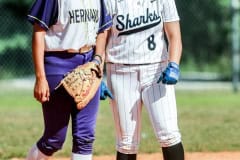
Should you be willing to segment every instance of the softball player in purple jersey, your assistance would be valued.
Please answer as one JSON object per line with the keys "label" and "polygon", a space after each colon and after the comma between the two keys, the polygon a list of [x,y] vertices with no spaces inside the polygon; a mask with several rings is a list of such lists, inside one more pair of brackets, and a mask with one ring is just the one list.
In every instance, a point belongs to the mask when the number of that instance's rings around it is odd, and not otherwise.
{"label": "softball player in purple jersey", "polygon": [[104,61],[105,47],[108,28],[113,24],[105,5],[104,0],[36,0],[29,12],[28,19],[33,25],[32,50],[36,80],[34,88],[34,96],[38,101],[42,103],[42,108],[44,120],[44,132],[42,136],[30,150],[27,156],[27,160],[46,160],[56,152],[61,149],[66,137],[66,134],[70,118],[72,123],[72,160],[92,160],[93,143],[95,138],[95,126],[99,103],[99,90],[95,96],[84,109],[78,110],[72,97],[62,87],[55,89],[66,73],[78,66],[93,60],[95,63],[101,63],[101,58],[95,54],[101,55]]}
{"label": "softball player in purple jersey", "polygon": [[[184,160],[184,151],[181,140],[181,135],[179,131],[177,119],[177,111],[174,87],[179,78],[179,64],[182,52],[182,47],[179,18],[174,0],[109,0],[108,6],[113,20],[113,24],[106,50],[107,74],[107,82],[110,90],[114,98],[110,100],[116,129],[116,138],[117,160],[136,160],[141,134],[141,116],[142,106],[144,105],[148,112],[156,137],[162,148],[164,160]],[[168,46],[164,36],[166,35],[168,42]]]}

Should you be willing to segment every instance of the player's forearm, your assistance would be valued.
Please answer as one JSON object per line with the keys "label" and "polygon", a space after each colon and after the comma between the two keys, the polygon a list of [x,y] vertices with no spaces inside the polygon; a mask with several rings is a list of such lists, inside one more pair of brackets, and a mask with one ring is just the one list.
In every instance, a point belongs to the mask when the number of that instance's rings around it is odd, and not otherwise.
{"label": "player's forearm", "polygon": [[182,44],[181,42],[176,40],[172,40],[172,41],[169,46],[169,61],[174,62],[178,64],[180,63],[182,52]]}
{"label": "player's forearm", "polygon": [[102,59],[102,62],[104,62],[105,56],[106,42],[107,42],[108,30],[105,30],[105,31],[98,34],[96,41],[96,49],[95,53],[101,55]]}
{"label": "player's forearm", "polygon": [[169,43],[169,61],[175,62],[175,63],[179,64],[181,59],[182,53],[182,44],[180,28],[179,22],[170,22],[165,25],[165,29],[167,34],[167,36]]}
{"label": "player's forearm", "polygon": [[45,76],[44,61],[44,39],[45,31],[40,28],[36,25],[34,25],[34,30],[32,40],[32,56],[34,64],[35,74],[35,75],[37,79],[41,79],[47,77]]}

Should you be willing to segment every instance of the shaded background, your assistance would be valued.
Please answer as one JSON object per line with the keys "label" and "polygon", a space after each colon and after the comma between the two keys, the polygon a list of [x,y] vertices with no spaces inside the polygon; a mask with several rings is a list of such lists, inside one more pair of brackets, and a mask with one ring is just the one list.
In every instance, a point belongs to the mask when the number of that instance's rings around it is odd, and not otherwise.
{"label": "shaded background", "polygon": [[[232,21],[233,13],[230,4],[231,0],[176,0],[181,22],[183,45],[183,54],[181,64],[181,80],[209,80],[232,81],[232,25]],[[33,65],[31,59],[31,39],[32,27],[26,20],[27,12],[32,2],[31,0],[19,0],[17,3],[13,0],[0,0],[0,18],[1,22],[0,29],[0,79],[10,79],[31,77],[33,74]],[[237,77],[239,77],[239,73],[237,73]]]}
{"label": "shaded background", "polygon": [[[237,91],[239,86],[238,82],[239,76],[239,29],[239,10],[235,10],[231,5],[232,0],[176,0],[180,18],[183,43],[183,52],[181,64],[181,81],[176,85],[180,127],[181,128],[186,151],[190,152],[219,151],[239,151],[240,146],[239,139],[240,135],[239,118],[240,112],[239,108],[240,104],[239,97],[240,93],[235,94],[233,91]],[[42,116],[40,104],[36,102],[32,95],[32,89],[34,81],[34,73],[31,54],[31,42],[32,26],[27,22],[26,18],[27,12],[33,0],[0,0],[0,105],[0,159],[9,159],[13,157],[25,157],[26,153],[30,146],[42,134]],[[95,155],[114,154],[114,145],[113,122],[110,118],[111,116],[108,101],[103,101],[101,104],[97,127]],[[143,126],[141,152],[146,153],[159,152],[158,144],[155,139],[152,129],[149,123],[147,114],[144,111],[143,118]],[[69,137],[64,148],[58,155],[61,156],[69,156],[71,148],[71,137]]]}

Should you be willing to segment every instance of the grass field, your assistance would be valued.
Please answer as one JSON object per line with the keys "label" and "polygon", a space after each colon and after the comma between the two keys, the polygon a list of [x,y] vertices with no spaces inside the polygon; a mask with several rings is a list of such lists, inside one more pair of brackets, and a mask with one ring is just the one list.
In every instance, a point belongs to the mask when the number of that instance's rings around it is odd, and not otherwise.
{"label": "grass field", "polygon": [[[211,151],[215,152],[220,151],[238,151],[240,147],[240,143],[239,139],[240,135],[240,117],[240,93],[234,94],[230,91],[221,90],[223,91],[186,91],[178,90],[177,93],[179,124],[182,134],[183,143],[187,152],[198,152]],[[9,159],[13,157],[25,157],[26,153],[31,145],[42,135],[42,115],[40,105],[32,97],[32,91],[26,90],[5,90],[0,93],[0,115],[1,119],[0,124],[0,159]],[[102,101],[97,123],[97,129],[94,154],[98,155],[115,154],[114,139],[114,132],[111,111],[108,105],[108,101]],[[143,107],[142,130],[142,139],[140,149],[140,153],[154,153],[160,150],[147,116],[145,109]],[[55,155],[65,157],[71,154],[71,143],[70,130],[69,130],[67,139],[62,150]]]}

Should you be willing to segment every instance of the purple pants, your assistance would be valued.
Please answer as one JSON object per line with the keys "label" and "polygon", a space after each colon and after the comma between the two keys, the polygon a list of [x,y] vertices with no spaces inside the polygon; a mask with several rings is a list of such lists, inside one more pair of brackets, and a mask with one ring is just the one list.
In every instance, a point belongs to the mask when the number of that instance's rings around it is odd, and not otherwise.
{"label": "purple pants", "polygon": [[44,119],[44,132],[42,137],[38,140],[37,145],[40,151],[46,155],[51,156],[55,152],[61,149],[66,137],[67,130],[70,118],[71,116],[72,126],[72,152],[80,154],[92,154],[92,148],[95,137],[95,131],[96,121],[99,103],[99,89],[94,97],[84,109],[78,110],[74,101],[72,97],[67,93],[63,87],[61,87],[55,90],[55,88],[59,83],[66,73],[70,71],[77,66],[86,63],[92,59],[93,51],[90,52],[83,54],[57,53],[59,52],[49,53],[45,53],[45,70],[50,89],[50,100],[42,104],[43,115]]}

